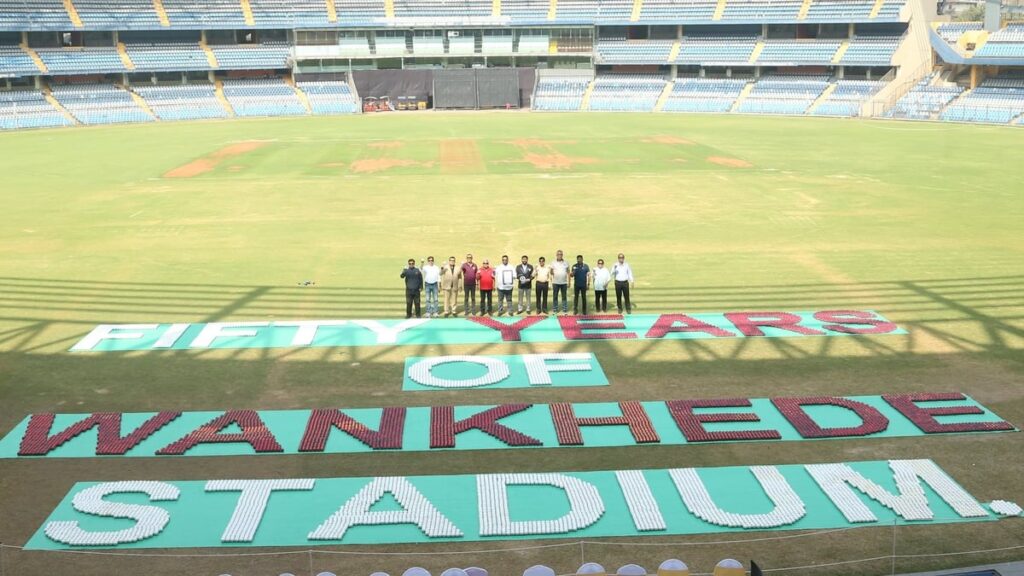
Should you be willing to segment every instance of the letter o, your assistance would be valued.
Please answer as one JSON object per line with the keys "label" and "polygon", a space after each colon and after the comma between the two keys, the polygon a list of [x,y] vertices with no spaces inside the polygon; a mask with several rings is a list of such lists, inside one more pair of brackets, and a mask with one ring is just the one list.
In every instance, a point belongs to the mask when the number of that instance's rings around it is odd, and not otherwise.
{"label": "letter o", "polygon": [[[449,389],[481,387],[501,382],[510,376],[509,366],[504,362],[494,358],[463,355],[452,355],[424,359],[411,366],[408,373],[410,378],[417,383],[426,386]],[[488,370],[483,376],[466,380],[453,380],[436,376],[431,372],[435,367],[454,362],[463,362],[476,364],[484,367]]]}

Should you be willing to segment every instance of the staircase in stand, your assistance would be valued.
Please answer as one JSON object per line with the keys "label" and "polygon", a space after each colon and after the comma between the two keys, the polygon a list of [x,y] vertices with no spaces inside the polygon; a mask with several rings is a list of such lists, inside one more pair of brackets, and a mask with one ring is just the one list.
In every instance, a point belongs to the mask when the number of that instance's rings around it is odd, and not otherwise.
{"label": "staircase in stand", "polygon": [[721,20],[723,16],[726,6],[728,0],[718,0],[715,11],[713,15],[712,20]]}
{"label": "staircase in stand", "polygon": [[654,108],[654,112],[661,112],[665,104],[669,98],[673,90],[674,82],[667,82],[662,92],[659,97],[657,102]]}
{"label": "staircase in stand", "polygon": [[819,106],[828,99],[831,94],[836,90],[838,84],[830,83],[822,93],[815,99],[805,112],[805,114],[810,114]]}
{"label": "staircase in stand", "polygon": [[138,94],[131,90],[127,87],[123,87],[129,94],[135,103],[149,115],[155,120],[159,121],[159,117],[155,113],[144,99]]}
{"label": "staircase in stand", "polygon": [[73,0],[63,0],[63,4],[68,16],[75,28],[83,28],[83,24],[80,18],[77,10],[72,1]]}
{"label": "staircase in stand", "polygon": [[838,64],[841,60],[849,48],[850,44],[850,40],[844,40],[837,51],[833,56],[831,62],[833,64]]}
{"label": "staircase in stand", "polygon": [[255,21],[251,6],[249,0],[240,0],[240,3],[244,17],[246,25],[251,26],[255,26]]}
{"label": "staircase in stand", "polygon": [[595,86],[596,78],[589,83],[581,101],[579,110],[586,111],[590,109],[590,101],[591,95]]}
{"label": "staircase in stand", "polygon": [[170,22],[163,4],[162,0],[152,0],[153,6],[156,13],[160,22],[162,27],[170,27]]}
{"label": "staircase in stand", "polygon": [[326,4],[328,19],[328,21],[333,23],[337,21],[337,13],[336,6],[334,0],[326,0]]}
{"label": "staircase in stand", "polygon": [[232,106],[224,94],[223,83],[221,80],[216,80],[215,85],[215,90],[216,96],[227,113],[228,113],[231,118],[236,116]]}
{"label": "staircase in stand", "polygon": [[639,21],[642,11],[643,4],[643,0],[634,0],[630,20],[631,22],[635,22]]}
{"label": "staircase in stand", "polygon": [[305,92],[298,87],[292,77],[286,77],[284,80],[293,90],[299,100],[306,110],[307,114],[312,114],[312,109],[308,97]]}
{"label": "staircase in stand", "polygon": [[737,112],[739,109],[743,101],[747,98],[754,88],[756,82],[750,82],[745,85],[743,89],[731,108],[730,107],[730,112]]}
{"label": "staircase in stand", "polygon": [[797,20],[805,20],[809,12],[812,2],[812,0],[804,0],[798,13]]}
{"label": "staircase in stand", "polygon": [[765,44],[764,40],[759,40],[756,44],[754,49],[750,56],[748,63],[753,64],[756,62],[764,48]]}
{"label": "staircase in stand", "polygon": [[67,110],[53,95],[49,87],[44,85],[43,92],[44,97],[49,104],[67,118],[71,122],[76,125],[81,124],[78,119]]}
{"label": "staircase in stand", "polygon": [[136,69],[135,65],[128,54],[126,50],[125,44],[122,42],[118,42],[117,46],[117,50],[122,63],[130,72]]}
{"label": "staircase in stand", "polygon": [[547,17],[547,20],[552,21],[557,19],[557,0],[550,0]]}
{"label": "staircase in stand", "polygon": [[19,47],[32,59],[38,70],[44,74],[48,74],[48,69],[38,54],[34,49],[28,47],[27,44],[23,44]]}
{"label": "staircase in stand", "polygon": [[209,65],[211,68],[215,69],[219,68],[219,63],[213,51],[205,41],[201,41],[200,46],[204,52]]}

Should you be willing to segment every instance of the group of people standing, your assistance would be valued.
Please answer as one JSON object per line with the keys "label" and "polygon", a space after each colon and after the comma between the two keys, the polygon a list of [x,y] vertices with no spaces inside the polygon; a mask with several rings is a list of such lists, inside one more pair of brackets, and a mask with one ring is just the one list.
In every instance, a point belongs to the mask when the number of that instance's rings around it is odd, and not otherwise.
{"label": "group of people standing", "polygon": [[[418,269],[413,258],[399,276],[406,282],[406,318],[421,317],[420,292],[426,292],[426,317],[439,317],[442,312],[440,297],[443,293],[443,317],[458,316],[458,298],[461,291],[463,298],[462,314],[467,315],[493,316],[493,292],[498,291],[498,316],[527,313],[549,314],[548,297],[552,293],[552,313],[568,314],[568,293],[571,286],[573,294],[573,314],[588,313],[589,292],[593,288],[595,312],[608,312],[607,294],[609,286],[614,283],[618,313],[631,313],[630,287],[634,284],[633,272],[622,253],[618,254],[616,263],[610,268],[605,267],[604,259],[598,259],[595,269],[585,263],[582,255],[577,255],[575,263],[571,264],[564,259],[562,250],[558,250],[554,261],[549,264],[541,256],[536,266],[530,263],[528,256],[523,255],[518,265],[512,266],[507,255],[502,256],[500,265],[492,267],[486,258],[479,267],[473,260],[473,254],[467,254],[464,262],[458,265],[454,256],[449,257],[447,264],[436,266],[432,255]],[[513,306],[513,292],[518,289],[517,305]],[[476,301],[479,291],[479,309]]]}

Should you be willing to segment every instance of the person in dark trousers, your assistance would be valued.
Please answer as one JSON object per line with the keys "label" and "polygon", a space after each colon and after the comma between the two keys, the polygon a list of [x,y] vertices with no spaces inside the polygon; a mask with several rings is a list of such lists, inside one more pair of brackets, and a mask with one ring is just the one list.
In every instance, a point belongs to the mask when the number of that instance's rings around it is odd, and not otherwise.
{"label": "person in dark trousers", "polygon": [[599,313],[603,312],[607,312],[607,300],[608,284],[610,283],[611,273],[609,269],[605,267],[603,259],[598,259],[597,266],[593,271],[592,279],[595,295],[595,311]]}
{"label": "person in dark trousers", "polygon": [[623,298],[625,301],[625,306],[627,314],[631,314],[632,307],[630,299],[630,286],[635,284],[632,270],[629,264],[625,261],[623,253],[619,253],[617,257],[617,263],[612,266],[612,277],[614,280],[618,313],[621,314],[623,310]]}
{"label": "person in dark trousers", "polygon": [[490,267],[489,260],[484,259],[482,267],[478,271],[477,277],[480,291],[480,307],[479,316],[491,316],[493,311],[492,300],[492,296],[495,284],[495,269]]}
{"label": "person in dark trousers", "polygon": [[588,265],[584,263],[582,255],[577,255],[576,262],[572,267],[570,273],[570,279],[574,289],[574,315],[579,314],[579,304],[582,299],[583,306],[583,315],[587,315],[587,305],[590,276],[590,269]]}
{"label": "person in dark trousers", "polygon": [[548,297],[549,287],[552,271],[550,267],[546,263],[545,257],[540,257],[537,265],[534,270],[533,276],[536,280],[536,310],[538,314],[548,315]]}
{"label": "person in dark trousers", "polygon": [[525,313],[531,314],[531,293],[534,274],[534,266],[528,263],[528,256],[524,255],[521,258],[521,264],[516,267],[515,272],[518,282],[518,302],[517,313],[521,315],[524,311],[524,299],[525,301]]}
{"label": "person in dark trousers", "polygon": [[478,266],[473,262],[473,254],[466,254],[466,260],[461,266],[459,276],[463,281],[464,293],[464,307],[463,314],[467,316],[476,314],[476,295]]}
{"label": "person in dark trousers", "polygon": [[401,272],[400,277],[405,280],[406,296],[406,318],[411,318],[413,313],[413,307],[415,307],[415,314],[418,319],[421,315],[420,292],[423,286],[423,279],[422,272],[415,265],[415,259],[408,259],[408,267]]}
{"label": "person in dark trousers", "polygon": [[551,279],[553,295],[553,312],[557,315],[559,312],[559,295],[561,292],[561,311],[563,315],[568,313],[567,292],[568,294],[569,272],[570,266],[568,262],[563,259],[563,250],[557,250],[556,255],[556,259],[551,264]]}

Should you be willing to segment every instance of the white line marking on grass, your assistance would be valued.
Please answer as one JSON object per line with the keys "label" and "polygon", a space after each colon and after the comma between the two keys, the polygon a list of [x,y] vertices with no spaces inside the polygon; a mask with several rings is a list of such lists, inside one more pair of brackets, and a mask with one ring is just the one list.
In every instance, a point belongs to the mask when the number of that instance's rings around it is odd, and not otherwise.
{"label": "white line marking on grass", "polygon": [[133,219],[144,212],[143,210],[140,210],[136,212],[129,216],[129,219]]}

